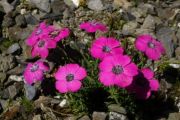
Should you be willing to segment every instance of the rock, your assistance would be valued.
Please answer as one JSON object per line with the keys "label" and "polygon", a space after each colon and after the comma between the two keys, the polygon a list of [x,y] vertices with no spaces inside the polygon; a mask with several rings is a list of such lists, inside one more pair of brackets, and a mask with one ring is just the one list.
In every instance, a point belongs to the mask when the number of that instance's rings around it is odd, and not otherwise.
{"label": "rock", "polygon": [[180,47],[177,47],[175,51],[175,55],[178,60],[180,60]]}
{"label": "rock", "polygon": [[7,108],[9,105],[9,101],[5,100],[1,100],[0,98],[0,105],[2,106],[3,110],[7,109]]}
{"label": "rock", "polygon": [[42,11],[45,12],[49,13],[51,9],[50,7],[50,3],[49,0],[30,0],[31,4],[32,3],[38,8]]}
{"label": "rock", "polygon": [[134,21],[131,21],[125,24],[124,25],[122,29],[122,32],[125,33],[125,32],[128,33],[133,34],[138,26],[138,23]]}
{"label": "rock", "polygon": [[114,112],[110,112],[109,115],[109,120],[128,120],[127,116],[125,116],[125,115]]}
{"label": "rock", "polygon": [[93,112],[92,116],[92,120],[105,120],[107,116],[108,115],[104,112]]}
{"label": "rock", "polygon": [[5,14],[4,19],[2,25],[4,27],[10,27],[14,25],[15,25],[15,23],[14,19],[6,15]]}
{"label": "rock", "polygon": [[126,110],[124,110],[126,109],[116,104],[112,104],[108,106],[109,111],[114,112],[120,113],[123,114],[127,114]]}
{"label": "rock", "polygon": [[7,13],[11,12],[14,8],[12,5],[7,2],[7,0],[1,0],[0,3],[1,6],[3,6],[5,14],[6,13]]}
{"label": "rock", "polygon": [[175,13],[175,11],[170,8],[163,9],[161,8],[157,8],[158,16],[162,19],[166,19],[167,20],[172,17]]}
{"label": "rock", "polygon": [[63,107],[67,106],[67,101],[68,100],[64,99],[60,102],[59,106],[63,108]]}
{"label": "rock", "polygon": [[80,6],[80,5],[84,5],[86,1],[87,0],[64,0],[64,3],[70,7],[72,8],[76,8]]}
{"label": "rock", "polygon": [[92,120],[89,118],[90,117],[86,115],[84,116],[77,120]]}
{"label": "rock", "polygon": [[146,13],[147,11],[142,10],[144,9],[138,8],[132,8],[131,10],[131,14],[137,18],[135,19],[138,19],[142,17],[144,17],[148,14]]}
{"label": "rock", "polygon": [[25,27],[26,25],[26,21],[24,16],[22,15],[18,15],[17,17],[16,15],[15,22],[16,20],[16,25],[21,27]]}
{"label": "rock", "polygon": [[167,120],[180,120],[180,113],[170,113]]}
{"label": "rock", "polygon": [[7,50],[8,55],[9,54],[12,54],[20,50],[21,49],[18,43],[14,43],[14,44],[10,46]]}
{"label": "rock", "polygon": [[[26,66],[20,63],[21,64],[17,64],[19,65],[14,68],[8,71],[7,74],[11,76],[10,77],[9,78],[13,80],[16,81],[21,81],[23,79],[22,76],[19,76],[20,75],[23,73]],[[10,78],[11,77],[12,74],[12,78]],[[18,76],[17,76],[17,75],[18,75]]]}
{"label": "rock", "polygon": [[30,35],[34,28],[34,26],[31,26],[29,25],[25,28],[21,28],[17,26],[16,26],[9,28],[9,32],[8,30],[9,34],[9,38],[17,41],[20,40],[24,40]]}
{"label": "rock", "polygon": [[156,15],[155,6],[151,4],[147,3],[141,3],[137,6],[140,8],[144,10],[145,11],[147,11],[147,14]]}
{"label": "rock", "polygon": [[57,106],[60,102],[60,100],[48,97],[42,96],[41,96],[36,100],[34,102],[35,108],[40,108],[41,106],[42,103],[44,106],[47,106],[51,104],[57,104]]}
{"label": "rock", "polygon": [[1,72],[5,72],[15,67],[16,63],[15,58],[13,56],[9,55],[8,56],[0,55],[0,72],[3,71]]}
{"label": "rock", "polygon": [[126,0],[114,0],[113,3],[113,7],[117,9],[117,8],[122,7],[126,9],[128,9],[131,5],[132,7],[132,4]]}
{"label": "rock", "polygon": [[132,21],[136,20],[136,17],[129,12],[122,12],[122,16],[123,20],[128,21]]}
{"label": "rock", "polygon": [[41,120],[41,115],[35,115],[32,120]]}
{"label": "rock", "polygon": [[26,84],[24,84],[25,92],[26,97],[28,100],[32,100],[36,95],[36,90],[34,86]]}
{"label": "rock", "polygon": [[21,82],[25,80],[24,79],[23,76],[11,75],[10,74],[9,79],[11,79],[11,81]]}
{"label": "rock", "polygon": [[61,14],[66,8],[66,7],[63,1],[61,0],[53,0],[51,4],[52,12],[55,14]]}
{"label": "rock", "polygon": [[6,77],[6,73],[0,72],[0,83],[4,83],[4,80],[5,82],[7,75]]}
{"label": "rock", "polygon": [[171,65],[171,67],[176,69],[180,68],[180,64],[169,64],[170,67]]}
{"label": "rock", "polygon": [[172,57],[174,52],[174,46],[173,42],[175,35],[174,31],[170,28],[168,27],[162,27],[158,29],[156,33],[156,35],[159,41],[160,40],[162,42],[166,50],[166,54],[168,57]]}
{"label": "rock", "polygon": [[101,0],[89,0],[87,3],[89,9],[97,11],[100,11],[104,9],[103,4]]}
{"label": "rock", "polygon": [[7,95],[5,95],[2,97],[6,99],[7,98],[11,98],[12,99],[16,96],[18,92],[16,88],[16,86],[12,85],[10,86],[4,90],[4,93],[7,93]]}
{"label": "rock", "polygon": [[154,30],[150,29],[137,28],[135,31],[137,31],[135,33],[136,35],[145,34],[149,34],[153,36],[156,36],[154,34]]}
{"label": "rock", "polygon": [[[176,36],[179,42],[179,47],[180,45],[180,26],[179,29],[177,31]],[[180,24],[180,23],[179,22],[179,24]]]}
{"label": "rock", "polygon": [[30,13],[28,13],[24,15],[25,19],[27,24],[34,25],[36,25],[40,22],[35,18],[37,17],[35,17]]}
{"label": "rock", "polygon": [[143,25],[142,26],[143,29],[153,29],[154,31],[155,27],[155,21],[153,16],[149,15],[145,18]]}

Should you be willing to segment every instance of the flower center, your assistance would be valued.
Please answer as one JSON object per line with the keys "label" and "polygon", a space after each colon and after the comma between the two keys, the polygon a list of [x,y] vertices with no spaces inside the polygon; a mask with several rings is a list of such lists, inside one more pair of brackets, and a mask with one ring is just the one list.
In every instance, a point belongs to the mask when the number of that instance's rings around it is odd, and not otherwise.
{"label": "flower center", "polygon": [[119,65],[116,66],[115,66],[112,68],[112,72],[116,75],[118,75],[122,73],[123,71],[123,67]]}
{"label": "flower center", "polygon": [[43,47],[45,45],[45,41],[42,41],[42,40],[38,42],[38,47]]}
{"label": "flower center", "polygon": [[39,66],[38,64],[33,64],[31,68],[30,69],[31,72],[34,72],[38,70]]}
{"label": "flower center", "polygon": [[107,46],[103,46],[102,50],[104,51],[102,52],[106,52],[109,53],[111,50],[111,48]]}
{"label": "flower center", "polygon": [[148,45],[150,48],[154,48],[156,46],[151,42],[149,42]]}
{"label": "flower center", "polygon": [[42,33],[42,29],[40,28],[38,28],[35,33],[36,35],[40,35],[38,34]]}
{"label": "flower center", "polygon": [[74,75],[72,74],[68,74],[66,77],[67,82],[68,81],[72,81],[74,79]]}
{"label": "flower center", "polygon": [[57,30],[55,30],[49,33],[49,34],[51,38],[55,38],[59,33],[59,31]]}

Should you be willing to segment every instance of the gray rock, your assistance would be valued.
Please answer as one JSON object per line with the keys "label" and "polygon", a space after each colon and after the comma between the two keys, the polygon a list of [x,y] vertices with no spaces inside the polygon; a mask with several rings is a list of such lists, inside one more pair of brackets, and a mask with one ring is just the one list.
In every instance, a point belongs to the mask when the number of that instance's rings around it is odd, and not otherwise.
{"label": "gray rock", "polygon": [[89,118],[90,117],[86,115],[84,116],[77,120],[92,120]]}
{"label": "gray rock", "polygon": [[55,14],[60,14],[67,8],[63,1],[64,0],[53,0],[51,4],[52,12]]}
{"label": "gray rock", "polygon": [[4,55],[0,55],[0,72],[3,71],[1,72],[5,72],[15,67],[16,63],[15,58],[14,57],[10,55],[6,56]]}
{"label": "gray rock", "polygon": [[38,8],[42,11],[49,13],[51,9],[50,7],[50,3],[49,0],[30,0],[31,4],[32,3]]}
{"label": "gray rock", "polygon": [[26,66],[27,65],[23,65],[23,63],[21,64],[22,63],[18,64],[19,65],[14,68],[8,71],[7,72],[8,75],[18,75],[22,74]]}
{"label": "gray rock", "polygon": [[179,28],[176,34],[176,36],[179,42],[179,45],[177,46],[180,46],[180,28]]}
{"label": "gray rock", "polygon": [[137,31],[135,33],[136,35],[145,34],[149,34],[153,36],[156,36],[154,34],[154,30],[150,29],[137,28],[135,31]]}
{"label": "gray rock", "polygon": [[180,47],[177,47],[175,51],[175,55],[178,60],[180,60]]}
{"label": "gray rock", "polygon": [[180,120],[180,113],[170,113],[167,120]]}
{"label": "gray rock", "polygon": [[173,12],[175,11],[170,8],[163,9],[161,8],[157,8],[158,16],[162,19],[167,19],[167,20],[173,16],[175,12]]}
{"label": "gray rock", "polygon": [[107,116],[108,115],[104,112],[93,112],[92,116],[92,120],[105,120]]}
{"label": "gray rock", "polygon": [[143,29],[153,29],[154,31],[155,27],[155,20],[153,16],[149,15],[145,18],[143,25],[142,26]]}
{"label": "gray rock", "polygon": [[79,0],[64,0],[64,3],[68,6],[72,8],[76,8],[79,7],[81,1]]}
{"label": "gray rock", "polygon": [[104,8],[103,4],[101,0],[89,0],[87,3],[89,9],[97,11],[100,11],[104,9]]}
{"label": "gray rock", "polygon": [[147,3],[141,3],[137,6],[148,13],[146,14],[150,14],[155,15],[156,14],[155,7],[154,5]]}
{"label": "gray rock", "polygon": [[166,54],[168,57],[172,57],[174,52],[174,47],[173,40],[175,36],[175,34],[173,30],[171,28],[167,27],[162,27],[158,29],[156,33],[156,35],[159,41],[160,40],[162,42],[166,50]]}
{"label": "gray rock", "polygon": [[129,12],[122,12],[122,18],[127,21],[131,21],[136,20],[136,17]]}
{"label": "gray rock", "polygon": [[125,114],[121,114],[114,112],[110,112],[109,115],[109,120],[128,120],[127,116],[123,115]]}
{"label": "gray rock", "polygon": [[26,25],[26,21],[24,16],[22,15],[18,15],[17,17],[16,15],[15,22],[16,20],[16,25],[21,27],[25,27]]}
{"label": "gray rock", "polygon": [[4,15],[4,19],[2,25],[4,27],[10,27],[14,25],[15,25],[15,23],[14,19],[6,15],[5,17]]}
{"label": "gray rock", "polygon": [[4,111],[8,106],[9,104],[9,101],[5,100],[1,100],[0,98],[0,104],[2,107]]}
{"label": "gray rock", "polygon": [[116,104],[112,104],[108,106],[109,111],[114,112],[120,113],[123,114],[127,114],[126,110],[124,110],[126,109]]}
{"label": "gray rock", "polygon": [[37,17],[35,17],[30,13],[28,13],[24,15],[25,19],[27,24],[34,25],[36,25],[40,22],[35,18]]}
{"label": "gray rock", "polygon": [[138,23],[134,21],[131,21],[125,24],[124,25],[122,29],[123,33],[126,32],[131,33],[131,34],[135,32],[136,28],[138,27]]}
{"label": "gray rock", "polygon": [[7,75],[6,77],[6,73],[0,72],[0,83],[4,83],[4,80],[5,82]]}
{"label": "gray rock", "polygon": [[18,92],[15,85],[12,85],[10,86],[3,91],[3,93],[4,93],[2,97],[5,99],[9,98],[13,99],[17,94]]}
{"label": "gray rock", "polygon": [[16,26],[9,28],[9,32],[8,30],[9,34],[9,38],[17,41],[21,40],[25,40],[32,32],[34,28],[34,26],[31,26],[29,25],[25,28],[21,28],[17,26]]}
{"label": "gray rock", "polygon": [[3,12],[7,13],[11,12],[14,8],[12,5],[7,2],[7,0],[1,0],[0,3],[1,7],[2,6],[4,10]]}
{"label": "gray rock", "polygon": [[24,84],[25,92],[26,97],[28,100],[32,100],[36,95],[36,88],[33,86],[32,85]]}
{"label": "gray rock", "polygon": [[41,115],[35,115],[32,120],[41,120]]}
{"label": "gray rock", "polygon": [[14,44],[10,46],[7,50],[8,55],[9,54],[12,54],[16,52],[21,49],[18,43],[14,43]]}

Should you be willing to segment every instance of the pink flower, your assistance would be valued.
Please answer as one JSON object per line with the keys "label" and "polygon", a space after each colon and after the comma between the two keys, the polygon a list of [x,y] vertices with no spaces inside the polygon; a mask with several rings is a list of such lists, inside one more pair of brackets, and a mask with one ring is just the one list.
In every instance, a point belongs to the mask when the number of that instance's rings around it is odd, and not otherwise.
{"label": "pink flower", "polygon": [[113,38],[99,37],[101,38],[96,39],[92,44],[91,49],[90,47],[90,52],[91,54],[94,58],[101,59],[101,60],[107,56],[110,56],[118,54],[123,54],[123,49],[124,48],[120,47],[120,42],[117,40]]}
{"label": "pink flower", "polygon": [[143,68],[135,78],[130,86],[129,86],[126,88],[130,91],[129,92],[135,93],[137,98],[140,99],[148,99],[150,97],[151,93],[151,91],[158,91],[159,87],[159,83],[158,80],[154,79],[153,76],[154,78],[154,73],[151,69],[147,68]]}
{"label": "pink flower", "polygon": [[38,40],[38,38],[43,36],[44,35],[48,33],[51,27],[52,26],[47,26],[45,22],[41,22],[37,28],[35,28],[35,29],[32,33],[28,38],[26,41],[26,44],[30,46],[31,46],[35,45]]}
{"label": "pink flower", "polygon": [[73,92],[77,92],[81,87],[81,80],[83,80],[87,75],[86,70],[78,65],[79,64],[67,64],[67,65],[60,67],[56,73],[55,74],[55,79],[57,80],[55,85],[57,90],[61,93]]}
{"label": "pink flower", "polygon": [[41,61],[38,61],[34,63],[28,63],[28,64],[25,70],[23,75],[25,79],[25,81],[26,83],[31,85],[32,84],[38,81],[42,81],[44,77],[44,72],[48,71],[49,69],[49,68],[45,63]]}
{"label": "pink flower", "polygon": [[85,22],[80,24],[80,29],[82,29],[89,33],[93,33],[97,31],[98,30],[104,32],[108,31],[107,30],[107,27],[103,24],[98,22],[92,21],[90,22]]}
{"label": "pink flower", "polygon": [[128,86],[132,83],[133,77],[134,76],[138,74],[138,70],[137,66],[133,63],[132,63],[130,58],[126,55],[115,55],[113,56],[109,56],[104,58],[103,60],[99,65],[100,72],[99,74],[99,78],[101,83],[106,86],[118,85],[120,87],[124,88]]}
{"label": "pink flower", "polygon": [[48,36],[49,38],[57,42],[69,36],[70,32],[71,31],[67,28],[64,28],[60,30],[58,29],[53,28],[49,31]]}
{"label": "pink flower", "polygon": [[165,50],[162,44],[160,44],[162,43],[158,41],[153,38],[152,36],[148,35],[141,35],[139,36],[138,36],[135,43],[135,47],[139,50],[143,52],[147,55],[149,59],[156,60],[158,60],[161,56],[161,55],[165,53]]}
{"label": "pink flower", "polygon": [[31,53],[32,57],[39,56],[42,58],[46,58],[48,56],[49,52],[48,48],[49,49],[57,47],[56,46],[56,41],[51,40],[47,38],[43,38],[45,37],[43,36],[40,38],[39,38],[37,42],[32,49]]}

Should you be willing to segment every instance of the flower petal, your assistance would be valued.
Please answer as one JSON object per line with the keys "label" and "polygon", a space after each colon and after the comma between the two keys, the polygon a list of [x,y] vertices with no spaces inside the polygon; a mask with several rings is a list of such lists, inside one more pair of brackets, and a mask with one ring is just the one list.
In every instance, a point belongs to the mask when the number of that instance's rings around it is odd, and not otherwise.
{"label": "flower petal", "polygon": [[78,80],[74,80],[69,82],[68,81],[67,86],[69,91],[73,92],[77,92],[81,87],[81,82]]}
{"label": "flower petal", "polygon": [[127,65],[123,68],[124,74],[125,74],[129,76],[134,76],[138,74],[138,67],[133,63],[131,63]]}
{"label": "flower petal", "polygon": [[160,85],[159,84],[158,80],[152,79],[154,80],[150,80],[150,84],[151,90],[156,91],[158,91]]}
{"label": "flower petal", "polygon": [[133,77],[128,76],[122,73],[122,74],[119,75],[115,77],[115,84],[122,88],[124,88],[128,86],[132,83]]}
{"label": "flower petal", "polygon": [[114,85],[114,81],[115,75],[113,73],[109,72],[100,72],[99,75],[99,79],[101,83],[105,86],[113,86]]}
{"label": "flower petal", "polygon": [[56,81],[55,86],[57,90],[61,93],[67,93],[68,91],[67,84],[69,84],[65,81]]}
{"label": "flower petal", "polygon": [[154,73],[151,69],[147,68],[143,68],[141,71],[146,79],[148,79],[148,80],[153,78],[154,77]]}

